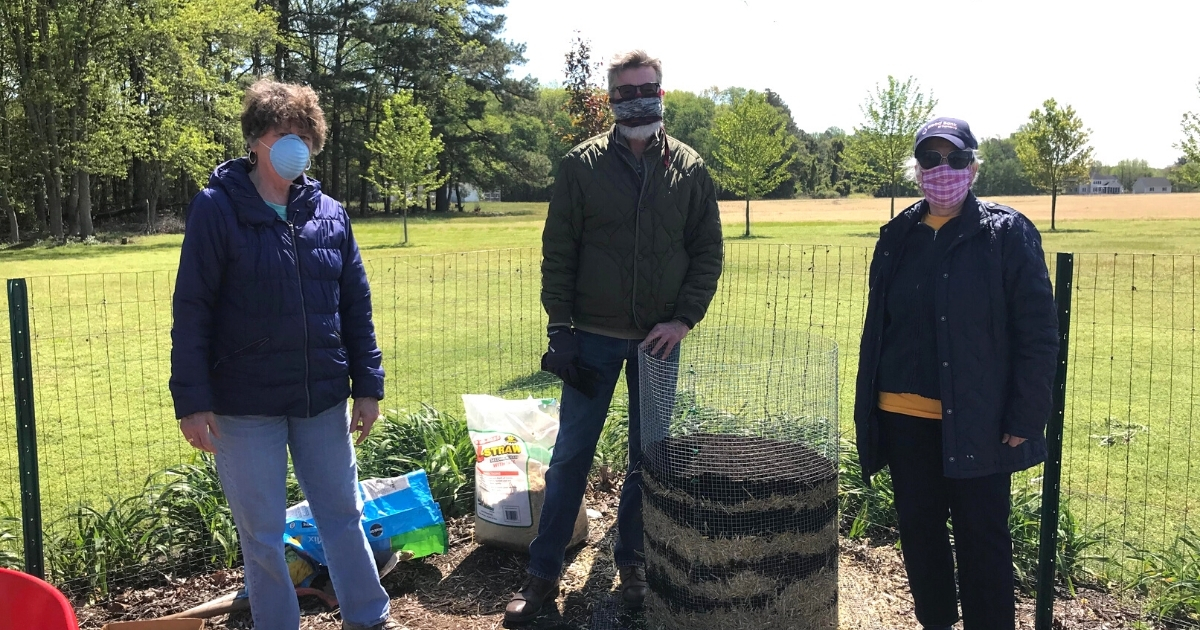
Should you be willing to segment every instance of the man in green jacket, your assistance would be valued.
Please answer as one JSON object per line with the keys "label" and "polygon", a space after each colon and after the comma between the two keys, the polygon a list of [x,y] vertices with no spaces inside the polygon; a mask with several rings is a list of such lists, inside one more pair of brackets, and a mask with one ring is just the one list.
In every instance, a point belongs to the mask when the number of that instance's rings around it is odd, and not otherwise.
{"label": "man in green jacket", "polygon": [[695,151],[665,134],[662,128],[661,62],[638,50],[615,58],[608,71],[609,96],[616,123],[613,129],[572,149],[559,166],[543,236],[542,301],[549,318],[549,346],[541,366],[564,380],[560,427],[549,471],[537,537],[530,546],[529,579],[506,608],[506,623],[517,624],[532,620],[557,597],[559,578],[601,431],[623,366],[629,392],[629,465],[618,512],[618,538],[613,550],[626,606],[640,607],[647,591],[643,556],[640,465],[641,461],[638,366],[639,347],[666,358],[704,316],[715,293],[724,255],[718,204],[710,174]]}

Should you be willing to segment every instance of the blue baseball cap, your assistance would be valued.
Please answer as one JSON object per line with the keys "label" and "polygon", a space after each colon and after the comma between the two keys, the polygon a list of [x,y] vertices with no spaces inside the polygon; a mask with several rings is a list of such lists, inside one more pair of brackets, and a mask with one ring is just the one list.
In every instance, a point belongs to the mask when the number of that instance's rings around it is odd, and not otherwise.
{"label": "blue baseball cap", "polygon": [[914,153],[922,142],[930,138],[939,137],[951,142],[959,149],[978,149],[978,142],[966,122],[960,119],[944,117],[939,117],[923,125],[916,135],[914,146]]}

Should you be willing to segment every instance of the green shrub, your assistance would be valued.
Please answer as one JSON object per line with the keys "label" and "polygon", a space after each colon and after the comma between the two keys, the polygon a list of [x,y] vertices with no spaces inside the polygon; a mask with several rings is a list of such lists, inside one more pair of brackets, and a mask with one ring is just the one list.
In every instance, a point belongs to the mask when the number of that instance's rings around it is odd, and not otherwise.
{"label": "green shrub", "polygon": [[[213,458],[202,454],[196,462],[173,467],[151,476],[140,493],[121,499],[111,499],[104,510],[85,505],[47,527],[45,550],[49,578],[73,595],[87,599],[107,596],[115,587],[145,584],[160,578],[167,572],[195,572],[233,566],[239,558],[238,538],[230,508],[221,488]],[[474,451],[464,422],[425,406],[419,413],[389,415],[377,423],[368,441],[357,449],[361,478],[397,476],[421,468],[427,472],[432,490],[447,518],[463,514],[473,507]],[[16,518],[2,517],[0,521],[0,566],[16,566],[19,562]],[[303,499],[294,475],[288,472],[289,503]]]}
{"label": "green shrub", "polygon": [[1186,620],[1193,623],[1200,621],[1200,538],[1190,526],[1186,525],[1169,549],[1156,551],[1129,546],[1132,550],[1131,557],[1138,561],[1139,566],[1131,585],[1145,597],[1145,607],[1148,612],[1162,619],[1173,619]]}
{"label": "green shrub", "polygon": [[178,563],[185,563],[196,568],[230,568],[237,562],[239,553],[238,538],[232,514],[220,484],[213,456],[203,453],[198,464],[186,464],[165,470],[151,478],[146,490],[149,502],[158,512],[170,543],[171,553]]}
{"label": "green shrub", "polygon": [[21,554],[21,539],[18,535],[20,528],[20,523],[19,519],[9,514],[5,506],[0,505],[3,510],[3,514],[0,518],[0,567],[9,569],[20,570],[23,566]]}
{"label": "green shrub", "polygon": [[475,452],[465,421],[443,414],[427,405],[419,412],[405,413],[391,411],[378,421],[372,431],[370,439],[357,449],[360,478],[391,477],[422,469],[426,471],[433,496],[439,503],[445,517],[455,517],[472,511],[474,499],[474,476]]}
{"label": "green shrub", "polygon": [[604,490],[612,489],[619,479],[623,479],[628,467],[628,433],[629,421],[627,404],[622,403],[613,403],[600,436],[595,453],[592,471],[600,488]]}
{"label": "green shrub", "polygon": [[[1101,528],[1085,528],[1072,511],[1067,498],[1061,498],[1060,503],[1055,561],[1058,578],[1074,598],[1078,584],[1098,584],[1101,580],[1092,567],[1105,565],[1111,562],[1111,558],[1094,553],[1103,547],[1105,540],[1100,534]],[[1042,492],[1034,483],[1040,483],[1041,477],[1024,484],[1014,478],[1009,523],[1013,538],[1014,568],[1018,586],[1027,593],[1035,593],[1039,560]]]}
{"label": "green shrub", "polygon": [[119,584],[142,581],[148,572],[159,575],[159,568],[167,565],[171,543],[168,531],[162,525],[162,512],[142,494],[119,500],[110,500],[107,508],[102,510],[82,505],[74,513],[48,528],[45,540],[46,565],[50,581],[65,585],[68,591],[106,596]]}
{"label": "green shrub", "polygon": [[839,502],[844,534],[847,538],[854,539],[870,536],[896,537],[897,518],[890,474],[886,469],[873,475],[870,485],[864,481],[858,452],[854,444],[848,440],[842,440],[840,444],[839,471]]}

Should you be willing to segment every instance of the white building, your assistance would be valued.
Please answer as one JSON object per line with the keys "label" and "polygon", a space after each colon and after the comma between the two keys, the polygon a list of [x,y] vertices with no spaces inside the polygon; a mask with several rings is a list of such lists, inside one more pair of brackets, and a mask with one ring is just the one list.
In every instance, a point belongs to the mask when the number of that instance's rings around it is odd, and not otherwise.
{"label": "white building", "polygon": [[1172,184],[1167,178],[1143,177],[1136,180],[1131,191],[1136,194],[1153,194],[1168,193],[1172,192]]}
{"label": "white building", "polygon": [[1118,178],[1112,175],[1102,175],[1093,173],[1090,178],[1079,183],[1072,192],[1079,194],[1120,194],[1125,192],[1123,187]]}

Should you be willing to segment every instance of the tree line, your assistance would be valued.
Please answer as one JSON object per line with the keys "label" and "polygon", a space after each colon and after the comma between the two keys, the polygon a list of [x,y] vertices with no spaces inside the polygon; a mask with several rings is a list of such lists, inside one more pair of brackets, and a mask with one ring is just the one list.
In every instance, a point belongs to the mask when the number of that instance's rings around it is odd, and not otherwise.
{"label": "tree line", "polygon": [[[126,216],[154,231],[162,216],[181,213],[217,163],[245,153],[238,120],[243,89],[260,76],[310,84],[320,94],[330,130],[325,150],[315,158],[310,172],[353,213],[462,210],[462,185],[500,193],[506,201],[546,201],[558,162],[575,143],[611,125],[600,69],[586,40],[578,36],[564,56],[563,82],[551,87],[514,75],[523,62],[524,45],[504,39],[506,0],[5,0],[0,8],[0,212],[7,217],[9,239],[24,233],[58,240],[92,237],[94,221]],[[937,101],[912,80],[889,77],[864,99],[861,125],[849,130],[804,131],[778,93],[734,88],[666,92],[664,123],[670,134],[693,147],[711,166],[724,198],[828,198],[859,194],[893,198],[918,194],[904,172],[916,128],[933,114]],[[979,194],[1007,195],[1062,191],[1064,184],[1092,167],[1086,131],[1072,110],[1050,101],[1011,137],[983,139]],[[1185,118],[1181,162],[1166,172],[1181,187],[1196,182],[1198,118]],[[1152,172],[1144,162],[1130,161],[1115,168],[1124,174]]]}
{"label": "tree line", "polygon": [[378,153],[368,148],[390,116],[405,116],[412,102],[429,122],[429,136],[438,139],[432,177],[436,210],[448,210],[453,187],[465,181],[488,189],[513,180],[539,186],[547,168],[541,151],[529,151],[514,132],[538,119],[538,88],[532,79],[515,79],[510,70],[523,62],[523,46],[503,38],[505,0],[5,0],[0,6],[0,210],[9,218],[10,235],[25,230],[59,239],[92,236],[94,218],[133,214],[151,229],[166,212],[181,212],[217,163],[245,152],[238,122],[243,89],[259,76],[309,84],[321,95],[330,133],[325,151],[315,157],[311,170],[329,194],[343,200],[352,211],[365,212],[390,184],[380,178]]}

